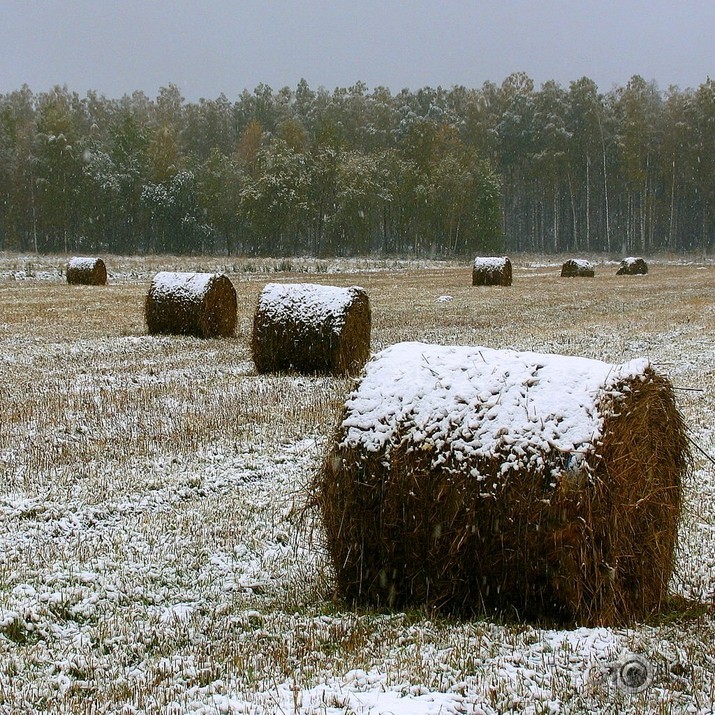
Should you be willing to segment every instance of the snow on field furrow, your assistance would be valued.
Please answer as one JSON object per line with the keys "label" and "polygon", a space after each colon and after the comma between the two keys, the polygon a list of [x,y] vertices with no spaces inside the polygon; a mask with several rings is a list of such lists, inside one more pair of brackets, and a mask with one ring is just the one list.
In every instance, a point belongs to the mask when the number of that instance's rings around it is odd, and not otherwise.
{"label": "snow on field furrow", "polygon": [[[210,469],[206,479],[197,471],[188,482],[167,473],[165,484],[95,506],[73,501],[56,503],[10,495],[1,500],[0,562],[11,588],[0,601],[0,636],[20,642],[40,640],[59,651],[73,646],[76,628],[72,627],[71,642],[60,624],[73,622],[92,643],[98,638],[95,630],[115,613],[120,623],[130,616],[133,622],[171,628],[189,620],[195,611],[211,612],[232,590],[248,594],[272,590],[302,558],[304,549],[291,542],[284,525],[304,472],[313,466],[316,448],[314,439],[307,439],[285,446],[285,454],[251,454],[249,467],[219,475]],[[216,501],[225,501],[228,512],[222,535],[202,521],[201,513],[217,513]]]}
{"label": "snow on field furrow", "polygon": [[[165,346],[174,349],[168,338],[161,336],[130,336],[115,338],[106,338],[99,342],[95,340],[79,340],[39,345],[36,338],[16,339],[5,349],[0,361],[0,368],[14,369],[35,367],[43,369],[45,378],[72,376],[72,382],[66,385],[67,389],[98,388],[113,389],[144,384],[184,384],[188,379],[199,380],[251,374],[253,367],[252,361],[238,358],[228,366],[211,351],[201,353],[202,361],[198,364],[195,358],[196,338],[178,338],[186,348],[185,355],[174,356],[170,365],[164,360],[157,358],[157,350]],[[79,366],[78,371],[70,371],[69,367],[75,363]],[[92,367],[92,372],[85,372],[88,361]]]}
{"label": "snow on field furrow", "polygon": [[[221,598],[203,582],[200,594],[189,594],[172,584],[169,574],[162,574],[169,587],[154,594],[140,588],[120,599],[108,588],[91,598],[86,595],[99,580],[98,572],[83,571],[71,575],[89,591],[70,586],[69,574],[47,574],[49,590],[38,594],[20,588],[16,595],[25,601],[14,613],[23,613],[28,625],[26,638],[43,637],[48,652],[36,655],[38,663],[53,660],[54,668],[45,688],[61,697],[86,682],[89,688],[103,670],[117,681],[122,679],[138,688],[151,682],[163,682],[186,712],[279,712],[282,707],[287,712],[297,699],[302,713],[344,712],[345,706],[364,713],[479,712],[495,713],[536,703],[555,712],[572,711],[553,693],[570,683],[575,697],[594,663],[614,657],[625,648],[624,639],[609,629],[581,629],[575,632],[532,632],[532,637],[509,643],[508,631],[493,625],[488,635],[473,639],[466,645],[474,650],[479,675],[456,672],[445,660],[454,646],[442,648],[409,645],[432,638],[427,625],[405,629],[406,647],[392,651],[391,665],[379,666],[373,671],[350,671],[325,678],[325,685],[301,687],[299,665],[297,680],[278,681],[267,673],[245,700],[236,694],[245,691],[246,684],[218,679],[201,688],[194,685],[202,667],[189,658],[152,656],[151,649],[165,644],[171,649],[184,638],[198,642],[204,621]],[[124,615],[115,622],[132,624],[133,634],[100,640],[92,629],[92,604],[99,594],[106,610],[114,602]],[[259,621],[265,634],[297,633],[304,627],[316,627],[306,619],[288,619],[255,613],[245,617]],[[422,660],[434,674],[421,687],[394,675]],[[267,488],[254,494],[262,507],[289,483],[277,476],[275,482],[260,483]],[[225,566],[225,551],[212,557],[209,569],[216,567],[216,583],[232,569]],[[4,623],[11,619],[9,631],[23,633],[18,617],[6,609]],[[95,652],[98,646],[112,649],[114,658],[98,658]],[[130,643],[140,662],[123,664]],[[275,544],[266,551],[280,552],[282,544]],[[236,549],[235,555],[248,555],[247,550]],[[64,624],[52,617],[61,612]],[[73,619],[89,621],[90,625],[75,623]],[[298,444],[291,451],[300,453],[303,448]],[[249,561],[248,577],[255,564]]]}
{"label": "snow on field furrow", "polygon": [[[314,715],[440,713],[713,712],[713,617],[679,619],[669,626],[553,631],[478,621],[434,624],[419,614],[385,616],[334,610],[319,542],[309,545],[292,512],[297,490],[317,464],[326,439],[281,443],[270,418],[249,451],[251,430],[195,455],[162,442],[151,456],[85,463],[73,471],[69,463],[42,473],[18,472],[29,452],[17,451],[17,442],[7,439],[0,454],[0,471],[19,475],[4,485],[0,521],[0,713],[243,713]],[[315,380],[251,378],[245,347],[218,368],[203,362],[184,339],[133,337],[48,341],[26,334],[3,342],[0,379],[21,391],[25,366],[40,367],[38,387],[60,386],[70,408],[56,423],[27,420],[23,425],[67,452],[113,426],[91,421],[76,405],[98,392],[156,390],[161,413],[190,414],[178,391],[190,376],[202,385],[230,378],[220,389],[262,403],[280,403],[293,390],[325,389]],[[538,316],[538,301],[528,310],[540,330],[515,329],[504,320],[489,328],[489,338],[499,347],[586,356],[611,362],[647,357],[673,378],[678,401],[695,442],[715,455],[715,358],[708,328],[684,324],[663,331],[632,329],[627,320],[586,298],[579,307],[603,323],[582,333],[570,332],[568,314],[543,331],[553,316]],[[696,456],[696,470],[689,484],[675,591],[710,598],[715,591],[715,472],[706,458]],[[643,695],[625,695],[608,677],[608,666],[629,651],[643,654],[655,668],[653,686]],[[477,332],[471,306],[464,326],[404,325],[405,337],[376,330],[374,348],[403,339],[469,343]],[[447,290],[455,299],[438,305],[445,312],[469,305],[459,288],[444,285],[428,301]],[[128,269],[115,279],[135,283],[140,275]],[[138,417],[126,416],[124,425],[141,426]],[[122,368],[103,375],[104,361]]]}
{"label": "snow on field furrow", "polygon": [[[230,679],[220,679],[187,692],[188,711],[204,713],[219,711],[264,713],[291,712],[307,714],[344,713],[437,713],[570,712],[603,711],[610,708],[618,712],[645,711],[645,701],[618,694],[608,680],[608,669],[627,645],[628,636],[606,629],[578,629],[572,632],[527,630],[521,635],[514,636],[502,627],[484,624],[473,627],[469,645],[474,655],[468,671],[458,666],[454,657],[455,645],[429,642],[434,635],[428,623],[404,629],[415,636],[417,644],[393,650],[389,663],[366,669],[358,667],[327,675],[316,685],[305,685],[310,679],[310,666],[304,663],[297,668],[293,678],[282,680],[257,672],[254,690],[246,698]],[[654,674],[654,682],[662,694],[665,685],[674,685],[665,667],[674,654],[662,652],[651,655],[660,672]],[[294,618],[283,627],[288,638],[303,625]],[[415,664],[427,672],[422,684],[414,684]],[[686,693],[681,701],[684,708],[697,702]],[[690,712],[704,711],[702,699]],[[651,703],[659,701],[659,691],[654,688]]]}
{"label": "snow on field furrow", "polygon": [[[255,278],[266,280],[264,275],[290,271],[306,274],[381,273],[397,270],[442,270],[450,264],[444,261],[424,259],[391,259],[345,258],[330,260],[306,259],[287,261],[272,259],[249,259],[241,263],[227,264],[216,261],[209,265],[198,265],[190,268],[198,272],[218,272],[227,273],[233,282]],[[37,256],[30,256],[19,259],[15,258],[4,260],[0,255],[0,280],[66,283],[65,262],[46,263]],[[145,283],[153,278],[158,270],[187,270],[187,265],[167,266],[165,262],[155,269],[147,268],[146,261],[136,261],[134,268],[118,268],[107,260],[108,283]],[[122,257],[122,263],[127,264],[126,260]]]}
{"label": "snow on field furrow", "polygon": [[[715,466],[696,450],[693,450],[696,468],[690,477],[685,489],[684,517],[681,522],[676,562],[676,571],[673,581],[673,587],[676,592],[688,598],[709,603],[715,602]],[[712,433],[707,440],[704,435],[692,432],[697,444],[709,450],[710,455],[715,456],[715,449],[712,440]]]}

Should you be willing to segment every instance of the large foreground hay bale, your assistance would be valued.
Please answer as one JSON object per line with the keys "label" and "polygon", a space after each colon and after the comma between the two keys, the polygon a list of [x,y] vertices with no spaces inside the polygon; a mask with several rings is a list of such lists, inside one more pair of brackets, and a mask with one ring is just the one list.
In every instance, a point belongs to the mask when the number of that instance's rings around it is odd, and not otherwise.
{"label": "large foreground hay bale", "polygon": [[561,271],[561,277],[594,277],[595,273],[594,267],[588,260],[582,259],[569,259],[563,263]]}
{"label": "large foreground hay bale", "polygon": [[648,266],[645,260],[640,257],[627,257],[621,261],[619,269],[617,270],[616,275],[644,275],[648,273]]}
{"label": "large foreground hay bale", "polygon": [[226,337],[232,336],[235,330],[237,315],[237,301],[236,292],[229,278],[224,274],[180,272],[159,272],[153,278],[145,301],[145,316],[149,334],[159,333],[192,335],[203,338]]}
{"label": "large foreground hay bale", "polygon": [[314,483],[315,501],[321,510],[339,593],[351,602],[401,608],[410,603],[469,615],[496,611],[520,617],[590,625],[620,624],[643,618],[660,608],[671,576],[681,503],[683,478],[690,459],[683,421],[675,405],[671,385],[643,359],[616,366],[584,358],[402,342],[377,354],[366,366],[361,382],[347,400],[339,428]]}
{"label": "large foreground hay bale", "polygon": [[319,373],[342,374],[359,372],[369,357],[371,326],[371,311],[368,296],[362,288],[356,286],[345,288],[304,283],[300,284],[280,284],[272,283],[265,286],[260,295],[254,317],[252,341],[253,360],[259,373],[293,370],[305,373]]}
{"label": "large foreground hay bale", "polygon": [[66,269],[67,284],[86,285],[106,285],[107,281],[107,273],[105,264],[101,258],[91,257],[73,257],[69,259]]}
{"label": "large foreground hay bale", "polygon": [[489,286],[493,285],[508,286],[512,285],[512,265],[509,257],[477,257],[474,262],[472,272],[472,286]]}

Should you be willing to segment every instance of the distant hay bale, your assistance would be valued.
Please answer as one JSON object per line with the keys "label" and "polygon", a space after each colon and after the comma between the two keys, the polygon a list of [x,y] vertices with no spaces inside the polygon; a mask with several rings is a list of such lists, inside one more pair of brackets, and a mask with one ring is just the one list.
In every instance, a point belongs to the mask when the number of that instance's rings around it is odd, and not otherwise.
{"label": "distant hay bale", "polygon": [[621,261],[619,269],[617,270],[616,275],[644,275],[648,273],[648,266],[645,260],[640,257],[627,257]]}
{"label": "distant hay bale", "polygon": [[512,285],[512,265],[509,257],[477,257],[474,262],[472,272],[472,286],[489,286],[493,285],[508,286]]}
{"label": "distant hay bale", "polygon": [[180,272],[159,272],[153,278],[145,301],[145,316],[149,334],[177,334],[190,335],[202,338],[229,337],[234,333],[237,316],[237,301],[236,292],[229,278],[224,274]]}
{"label": "distant hay bale", "polygon": [[410,604],[469,615],[499,612],[523,618],[592,625],[627,624],[656,612],[665,597],[672,570],[682,498],[682,481],[691,461],[685,429],[668,380],[654,371],[647,359],[612,365],[590,359],[482,348],[403,343],[384,349],[367,364],[361,380],[346,402],[340,425],[313,484],[314,503],[321,511],[339,594],[352,603],[402,608]]}
{"label": "distant hay bale", "polygon": [[569,259],[563,263],[561,271],[561,277],[594,277],[595,273],[594,267],[588,260],[582,259]]}
{"label": "distant hay bale", "polygon": [[371,310],[367,293],[360,287],[345,288],[312,284],[285,284],[269,283],[260,294],[254,317],[252,340],[253,360],[259,373],[294,370],[305,373],[349,374],[359,372],[369,357],[371,326]]}
{"label": "distant hay bale", "polygon": [[107,281],[107,273],[105,264],[101,258],[91,257],[73,257],[69,259],[66,269],[67,284],[84,285],[106,285]]}

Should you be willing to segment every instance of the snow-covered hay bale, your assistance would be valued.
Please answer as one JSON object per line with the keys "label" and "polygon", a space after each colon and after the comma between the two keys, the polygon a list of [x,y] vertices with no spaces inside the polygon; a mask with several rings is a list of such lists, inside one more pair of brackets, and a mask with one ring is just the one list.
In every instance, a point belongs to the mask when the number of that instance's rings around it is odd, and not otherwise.
{"label": "snow-covered hay bale", "polygon": [[159,333],[192,335],[203,338],[229,337],[234,334],[237,316],[237,301],[236,292],[229,278],[225,274],[180,272],[159,272],[153,278],[145,301],[145,316],[149,334]]}
{"label": "snow-covered hay bale", "polygon": [[675,404],[671,384],[644,359],[616,365],[583,358],[471,347],[400,343],[381,351],[367,365],[360,382],[347,400],[338,430],[313,484],[315,503],[321,510],[339,593],[350,602],[401,608],[410,603],[469,615],[498,612],[524,618],[591,625],[622,624],[647,617],[662,604],[672,572],[684,476],[690,460],[684,424]]}
{"label": "snow-covered hay bale", "polygon": [[561,277],[594,277],[595,273],[594,267],[588,260],[582,259],[569,259],[563,263],[561,271]]}
{"label": "snow-covered hay bale", "polygon": [[107,273],[105,263],[101,258],[91,257],[73,257],[68,260],[66,271],[67,284],[86,285],[106,285],[107,281]]}
{"label": "snow-covered hay bale", "polygon": [[472,286],[489,286],[493,285],[508,286],[512,285],[512,265],[509,257],[477,257],[474,262],[472,272]]}
{"label": "snow-covered hay bale", "polygon": [[640,257],[627,257],[621,261],[620,267],[617,271],[616,275],[644,275],[648,273],[648,266],[645,260]]}
{"label": "snow-covered hay bale", "polygon": [[359,372],[369,357],[371,328],[371,310],[367,293],[359,287],[346,288],[305,283],[297,284],[282,284],[270,283],[261,291],[254,317],[252,341],[253,360],[259,373],[294,370],[305,373],[349,374]]}

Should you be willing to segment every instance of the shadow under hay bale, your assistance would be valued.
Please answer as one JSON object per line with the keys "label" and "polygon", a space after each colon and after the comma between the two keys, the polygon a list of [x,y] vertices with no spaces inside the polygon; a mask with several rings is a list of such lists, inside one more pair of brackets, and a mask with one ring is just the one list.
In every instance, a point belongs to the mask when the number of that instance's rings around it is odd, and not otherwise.
{"label": "shadow under hay bale", "polygon": [[619,268],[616,273],[616,275],[644,275],[648,273],[648,266],[645,260],[639,257],[628,257],[622,260]]}
{"label": "shadow under hay bale", "polygon": [[90,285],[95,286],[107,284],[107,273],[105,264],[101,258],[91,257],[73,257],[69,259],[66,269],[67,284],[82,285]]}
{"label": "shadow under hay bale", "polygon": [[175,334],[188,335],[204,338],[229,337],[234,334],[237,317],[237,301],[236,292],[229,278],[222,274],[179,272],[159,272],[153,278],[145,301],[145,317],[149,334]]}
{"label": "shadow under hay bale", "polygon": [[474,262],[472,272],[472,286],[490,286],[494,285],[503,286],[512,286],[512,265],[509,257],[477,257]]}
{"label": "shadow under hay bale", "polygon": [[469,616],[496,612],[524,618],[590,625],[617,625],[642,619],[657,611],[664,599],[672,572],[682,496],[682,481],[690,463],[686,432],[668,380],[655,372],[645,359],[616,366],[583,358],[404,342],[382,351],[368,363],[360,383],[347,400],[340,425],[313,485],[314,500],[321,511],[339,594],[352,603],[402,608],[410,603]]}
{"label": "shadow under hay bale", "polygon": [[266,286],[260,295],[254,317],[251,347],[256,370],[260,373],[294,370],[305,373],[352,374],[359,372],[369,357],[371,329],[371,310],[367,293],[360,287],[345,288],[312,284],[283,284],[271,283]]}
{"label": "shadow under hay bale", "polygon": [[569,259],[563,263],[561,271],[561,277],[594,277],[595,273],[593,265],[588,261],[584,259]]}

